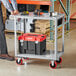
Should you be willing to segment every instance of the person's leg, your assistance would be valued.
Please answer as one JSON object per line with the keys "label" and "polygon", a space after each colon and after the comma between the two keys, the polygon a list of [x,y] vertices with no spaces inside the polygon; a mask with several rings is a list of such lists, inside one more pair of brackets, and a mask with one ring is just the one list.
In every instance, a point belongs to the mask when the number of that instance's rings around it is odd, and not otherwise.
{"label": "person's leg", "polygon": [[8,55],[7,49],[6,40],[5,36],[4,31],[3,19],[1,6],[0,4],[0,59],[6,59],[11,61],[15,59],[14,58]]}
{"label": "person's leg", "polygon": [[3,19],[2,14],[2,10],[0,5],[0,46],[1,54],[8,54],[7,49],[6,41],[4,31]]}

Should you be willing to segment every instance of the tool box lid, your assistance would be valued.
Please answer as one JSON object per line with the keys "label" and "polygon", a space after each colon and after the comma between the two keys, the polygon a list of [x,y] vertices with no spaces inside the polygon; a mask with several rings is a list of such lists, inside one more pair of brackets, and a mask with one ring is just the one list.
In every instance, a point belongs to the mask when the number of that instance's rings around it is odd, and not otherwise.
{"label": "tool box lid", "polygon": [[40,34],[36,34],[26,33],[18,37],[18,40],[31,41],[37,41],[41,42],[46,39],[46,35]]}

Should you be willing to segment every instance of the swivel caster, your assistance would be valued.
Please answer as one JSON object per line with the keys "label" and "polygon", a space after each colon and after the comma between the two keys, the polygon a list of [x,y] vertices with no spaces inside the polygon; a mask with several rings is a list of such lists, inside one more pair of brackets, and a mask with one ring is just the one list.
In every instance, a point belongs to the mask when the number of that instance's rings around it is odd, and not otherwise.
{"label": "swivel caster", "polygon": [[24,57],[23,58],[25,61],[28,60],[30,59],[26,57],[27,58]]}
{"label": "swivel caster", "polygon": [[16,63],[19,65],[22,65],[23,64],[23,60],[21,59],[16,59]]}
{"label": "swivel caster", "polygon": [[62,58],[60,56],[59,60],[56,60],[57,64],[61,64],[62,62]]}
{"label": "swivel caster", "polygon": [[57,64],[54,60],[54,64],[53,65],[51,61],[49,65],[52,69],[56,69],[57,68]]}

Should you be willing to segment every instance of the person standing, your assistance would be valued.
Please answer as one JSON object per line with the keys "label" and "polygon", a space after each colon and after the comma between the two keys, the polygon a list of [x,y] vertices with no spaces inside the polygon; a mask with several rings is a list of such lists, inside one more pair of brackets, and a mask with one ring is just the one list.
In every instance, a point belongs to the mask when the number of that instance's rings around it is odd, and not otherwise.
{"label": "person standing", "polygon": [[[11,14],[11,15],[15,15],[19,14],[17,6],[16,0],[11,0],[11,4],[10,5],[9,0],[0,0],[0,59],[6,59],[12,61],[14,60],[14,57],[8,55],[8,53],[6,41],[4,30],[3,18],[2,14],[1,1],[3,3],[6,8]],[[11,5],[12,3],[12,7]]]}

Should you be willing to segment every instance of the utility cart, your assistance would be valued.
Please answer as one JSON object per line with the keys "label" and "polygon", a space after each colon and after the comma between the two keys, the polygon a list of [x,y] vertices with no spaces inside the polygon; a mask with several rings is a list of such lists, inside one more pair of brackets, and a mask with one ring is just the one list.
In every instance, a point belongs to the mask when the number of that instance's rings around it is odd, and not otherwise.
{"label": "utility cart", "polygon": [[[22,58],[26,58],[24,59],[30,58],[43,59],[50,60],[50,62],[49,66],[54,69],[57,67],[57,64],[60,64],[62,61],[61,55],[62,56],[64,52],[64,24],[65,26],[64,21],[64,14],[59,14],[56,16],[51,16],[50,18],[49,14],[47,17],[46,15],[36,16],[32,14],[28,14],[30,15],[18,15],[14,16],[14,26],[15,40],[15,55],[17,59],[16,60],[17,65],[18,64],[22,64],[23,62],[22,63]],[[42,55],[28,54],[20,54],[18,49],[17,46],[18,46],[17,42],[18,38],[17,33],[16,27],[17,29],[16,24],[17,26],[16,22],[19,20],[17,19],[23,19],[25,24],[25,30],[24,28],[25,32],[26,33],[27,33],[26,30],[27,30],[26,27],[27,26],[26,23],[28,19],[44,20],[50,20],[54,21],[54,25],[52,26],[56,27],[54,29],[55,34],[54,35],[54,49],[52,52],[50,48],[50,50],[45,52],[46,53]],[[58,39],[57,40],[58,35],[58,28],[61,27],[62,25],[62,49],[60,52],[58,49],[58,43],[57,45]],[[59,19],[62,19],[62,23],[60,24],[58,23]]]}

